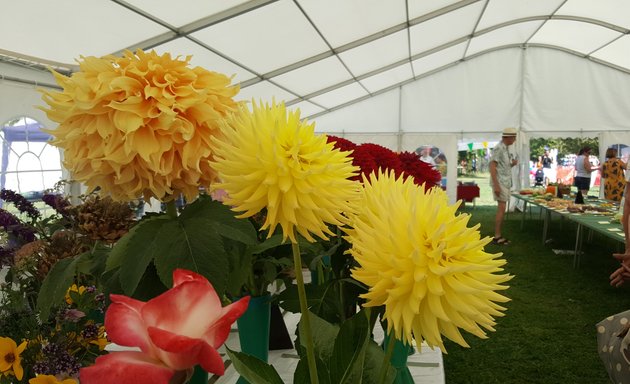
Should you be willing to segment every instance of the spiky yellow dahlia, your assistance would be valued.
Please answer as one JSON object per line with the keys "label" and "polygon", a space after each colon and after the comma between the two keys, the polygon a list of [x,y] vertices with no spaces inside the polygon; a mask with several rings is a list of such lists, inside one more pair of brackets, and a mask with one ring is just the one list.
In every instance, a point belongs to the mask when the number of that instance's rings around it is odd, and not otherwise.
{"label": "spiky yellow dahlia", "polygon": [[479,226],[467,227],[469,215],[456,213],[457,205],[448,206],[446,193],[438,188],[429,189],[426,193],[409,178],[405,181],[390,172],[364,179],[363,198],[358,205],[358,213],[353,219],[347,238],[352,245],[350,252],[360,266],[352,270],[352,276],[370,288],[362,297],[366,299],[365,307],[385,305],[385,316],[389,332],[393,330],[395,337],[408,343],[415,339],[419,345],[424,339],[430,347],[438,346],[444,350],[441,334],[463,346],[469,347],[458,329],[463,329],[481,338],[486,338],[484,329],[494,331],[494,317],[503,316],[504,308],[497,304],[510,300],[497,292],[509,288],[504,284],[513,277],[502,272],[505,262],[501,253],[491,254],[485,252],[483,247],[492,240],[480,237]]}
{"label": "spiky yellow dahlia", "polygon": [[220,182],[214,185],[213,189],[224,189],[227,195],[223,200],[224,204],[231,205],[236,212],[242,212],[239,217],[250,217],[266,208],[266,219],[261,229],[269,229],[270,236],[279,224],[283,231],[284,241],[288,237],[292,242],[296,242],[295,230],[310,241],[314,241],[312,234],[324,239],[333,234],[326,224],[343,225],[346,219],[344,215],[351,211],[352,203],[359,195],[359,183],[349,180],[358,170],[352,163],[349,153],[334,149],[333,143],[327,143],[326,135],[314,134],[314,125],[300,119],[299,110],[288,112],[284,104],[261,105],[253,102],[250,110],[243,105],[221,125],[222,135],[213,137],[213,149],[216,161],[212,164],[218,173]]}
{"label": "spiky yellow dahlia", "polygon": [[168,201],[182,192],[189,200],[197,197],[199,186],[208,187],[216,175],[210,165],[212,155],[209,144],[210,138],[218,132],[217,123],[235,109],[237,104],[233,99],[238,90],[227,76],[198,67],[190,68],[188,64],[191,58],[171,58],[170,54],[158,55],[155,51],[145,52],[139,50],[134,53],[127,51],[122,57],[108,56],[102,58],[82,57],[79,71],[68,77],[52,71],[62,91],[42,91],[44,100],[50,109],[43,109],[51,120],[60,124],[57,128],[49,131],[54,137],[52,143],[64,150],[64,165],[72,174],[73,178],[86,184],[90,189],[101,188],[102,193],[118,200],[129,201],[141,196]]}

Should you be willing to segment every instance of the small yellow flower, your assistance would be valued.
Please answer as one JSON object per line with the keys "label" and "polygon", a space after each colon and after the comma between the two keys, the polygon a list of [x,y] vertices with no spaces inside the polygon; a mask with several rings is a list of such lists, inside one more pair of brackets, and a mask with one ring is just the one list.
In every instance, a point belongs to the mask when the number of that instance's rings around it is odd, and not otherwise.
{"label": "small yellow flower", "polygon": [[105,329],[104,325],[99,327],[98,335],[96,339],[89,342],[91,344],[97,345],[99,347],[99,351],[103,351],[108,344],[110,343],[106,337],[105,334]]}
{"label": "small yellow flower", "polygon": [[0,337],[0,372],[7,373],[5,372],[12,371],[15,376],[18,380],[21,380],[23,376],[23,369],[21,365],[21,359],[20,355],[25,349],[27,345],[27,341],[23,341],[18,347],[13,339],[6,337]]}
{"label": "small yellow flower", "polygon": [[348,179],[355,175],[359,168],[353,166],[349,153],[334,149],[333,143],[327,143],[326,136],[314,134],[314,125],[300,119],[299,110],[287,112],[285,104],[259,105],[253,102],[252,111],[242,105],[237,113],[230,116],[221,127],[223,135],[212,138],[216,162],[212,164],[217,171],[221,182],[213,185],[213,189],[224,189],[228,195],[222,202],[232,206],[234,211],[243,212],[239,217],[250,217],[266,208],[266,220],[261,229],[269,229],[270,237],[278,224],[282,227],[284,239],[288,238],[296,243],[295,230],[310,241],[314,241],[311,233],[324,239],[333,234],[326,224],[341,225],[347,220],[344,215],[351,211],[351,204],[358,196],[360,185]]}
{"label": "small yellow flower", "polygon": [[52,143],[64,150],[64,166],[72,173],[73,179],[83,182],[92,190],[100,186],[102,193],[118,201],[129,201],[144,195],[146,202],[151,196],[163,201],[170,200],[182,193],[191,201],[197,196],[200,186],[208,187],[216,175],[210,164],[212,156],[209,146],[210,137],[218,132],[217,124],[238,105],[232,98],[239,92],[238,86],[230,86],[230,77],[198,67],[189,68],[190,55],[182,60],[166,54],[159,56],[155,51],[147,52],[138,49],[135,53],[128,51],[122,57],[108,56],[102,58],[82,57],[79,71],[67,77],[55,72],[55,78],[63,91],[42,91],[44,100],[51,107],[44,110],[49,118],[60,125],[49,132],[55,137]]}
{"label": "small yellow flower", "polygon": [[58,380],[55,376],[51,375],[37,375],[36,377],[29,380],[29,384],[77,384],[76,380],[70,378],[62,380]]}
{"label": "small yellow flower", "polygon": [[352,245],[350,252],[360,266],[352,271],[352,276],[369,287],[369,292],[361,296],[367,300],[365,307],[384,305],[388,331],[393,331],[396,338],[411,343],[414,338],[419,345],[424,339],[430,347],[437,346],[444,350],[441,334],[463,346],[468,347],[458,328],[482,338],[487,337],[484,329],[494,331],[494,317],[502,316],[505,309],[497,304],[510,300],[496,292],[509,288],[504,284],[513,277],[502,273],[505,263],[501,253],[489,254],[484,251],[484,246],[492,240],[488,237],[480,239],[479,226],[467,227],[469,215],[457,214],[457,205],[449,206],[447,195],[440,188],[432,188],[425,193],[422,186],[415,185],[410,177],[405,182],[390,172],[364,180],[364,191],[358,214],[353,219],[353,229],[349,230],[347,238]]}
{"label": "small yellow flower", "polygon": [[67,291],[65,295],[65,300],[68,305],[72,305],[73,301],[70,295],[70,292],[75,292],[81,295],[86,291],[86,287],[84,286],[77,286],[77,284],[73,284]]}

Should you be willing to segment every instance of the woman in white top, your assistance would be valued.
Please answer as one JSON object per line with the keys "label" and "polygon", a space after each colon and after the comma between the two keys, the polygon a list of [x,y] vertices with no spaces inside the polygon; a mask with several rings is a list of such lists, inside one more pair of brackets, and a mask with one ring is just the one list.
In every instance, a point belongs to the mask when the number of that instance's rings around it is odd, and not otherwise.
{"label": "woman in white top", "polygon": [[599,166],[594,166],[590,164],[589,158],[592,150],[589,146],[585,146],[580,150],[576,159],[575,168],[576,171],[575,182],[576,187],[580,190],[583,196],[587,195],[590,188],[591,173],[594,171],[599,169]]}

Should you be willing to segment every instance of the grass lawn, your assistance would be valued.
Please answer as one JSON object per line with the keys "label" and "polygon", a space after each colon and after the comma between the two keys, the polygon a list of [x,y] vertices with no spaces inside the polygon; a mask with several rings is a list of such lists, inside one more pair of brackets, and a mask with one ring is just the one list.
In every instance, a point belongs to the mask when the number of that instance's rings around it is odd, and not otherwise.
{"label": "grass lawn", "polygon": [[[572,256],[555,254],[551,249],[573,249],[576,229],[574,224],[553,216],[549,234],[550,244],[542,245],[542,222],[537,212],[527,214],[523,229],[521,229],[521,212],[510,213],[504,225],[504,235],[513,242],[507,246],[487,246],[489,252],[502,252],[507,261],[506,271],[515,276],[509,283],[510,287],[504,294],[513,300],[507,304],[506,316],[497,319],[496,332],[488,333],[489,339],[482,340],[468,334],[463,335],[472,348],[463,348],[451,341],[446,344],[448,354],[444,355],[446,381],[450,384],[535,383],[554,384],[567,383],[602,384],[610,382],[597,352],[595,324],[606,317],[630,308],[630,287],[616,289],[609,286],[608,276],[617,266],[610,254],[621,250],[621,244],[596,234],[590,243],[584,240],[582,263],[578,270],[572,267]],[[470,225],[480,223],[482,236],[492,236],[496,205],[492,202],[487,179],[478,178],[482,196],[478,199],[475,210],[470,203],[460,212],[471,214]]]}

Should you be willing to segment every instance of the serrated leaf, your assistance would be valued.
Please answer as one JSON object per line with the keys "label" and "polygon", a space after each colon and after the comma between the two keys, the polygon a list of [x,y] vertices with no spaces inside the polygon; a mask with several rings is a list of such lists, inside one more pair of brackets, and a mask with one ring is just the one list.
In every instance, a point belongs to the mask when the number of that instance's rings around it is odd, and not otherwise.
{"label": "serrated leaf", "polygon": [[213,201],[209,196],[200,196],[197,200],[187,206],[182,212],[178,219],[185,221],[191,219],[202,218],[207,219],[217,224],[217,231],[227,237],[248,244],[256,244],[258,240],[256,230],[248,219],[238,219],[234,217],[234,212],[227,206],[217,201]]}
{"label": "serrated leaf", "polygon": [[[130,231],[117,241],[110,254],[108,257],[106,265],[107,265],[105,272],[107,272],[122,266],[124,262],[130,258],[128,250],[131,242],[132,251],[137,248],[138,245],[145,245],[147,244],[135,243],[134,239],[139,231],[142,237],[147,237],[141,234],[147,229],[151,228],[155,229],[155,226],[160,226],[173,219],[165,215],[158,215],[141,221],[129,230]],[[154,236],[157,232],[156,230],[152,235]]]}
{"label": "serrated leaf", "polygon": [[160,231],[155,236],[155,255],[154,262],[161,281],[168,287],[172,286],[172,271],[178,268],[187,269],[202,275],[210,281],[219,296],[225,293],[226,286],[229,270],[228,256],[223,246],[221,237],[216,231],[212,221],[206,218],[196,217],[183,220],[170,221],[161,227]]}
{"label": "serrated leaf", "polygon": [[240,375],[252,384],[284,384],[274,367],[255,357],[241,352],[233,351],[226,346],[226,351],[236,370]]}
{"label": "serrated leaf", "polygon": [[73,258],[68,258],[60,260],[52,267],[43,282],[37,300],[37,309],[43,322],[47,320],[50,313],[51,307],[55,304],[60,304],[67,290],[72,284],[74,280],[76,269],[76,264],[84,253]]}
{"label": "serrated leaf", "polygon": [[[134,227],[126,236],[113,247],[108,262],[108,269],[113,265],[118,265],[120,269],[119,280],[125,294],[131,296],[136,290],[140,281],[148,266],[154,259],[157,253],[162,252],[157,243],[161,240],[157,235],[166,224],[171,223],[176,223],[176,219],[169,218],[168,216],[158,216],[158,217],[141,222]],[[112,258],[116,260],[115,262],[109,262]]]}
{"label": "serrated leaf", "polygon": [[334,343],[334,350],[329,365],[331,377],[331,381],[341,384],[357,384],[362,382],[362,372],[364,368],[365,357],[370,331],[367,317],[364,312],[360,312],[343,323]]}
{"label": "serrated leaf", "polygon": [[276,234],[260,243],[257,244],[251,247],[250,252],[253,254],[258,254],[270,249],[276,248],[277,247],[283,245],[282,236],[281,234]]}

